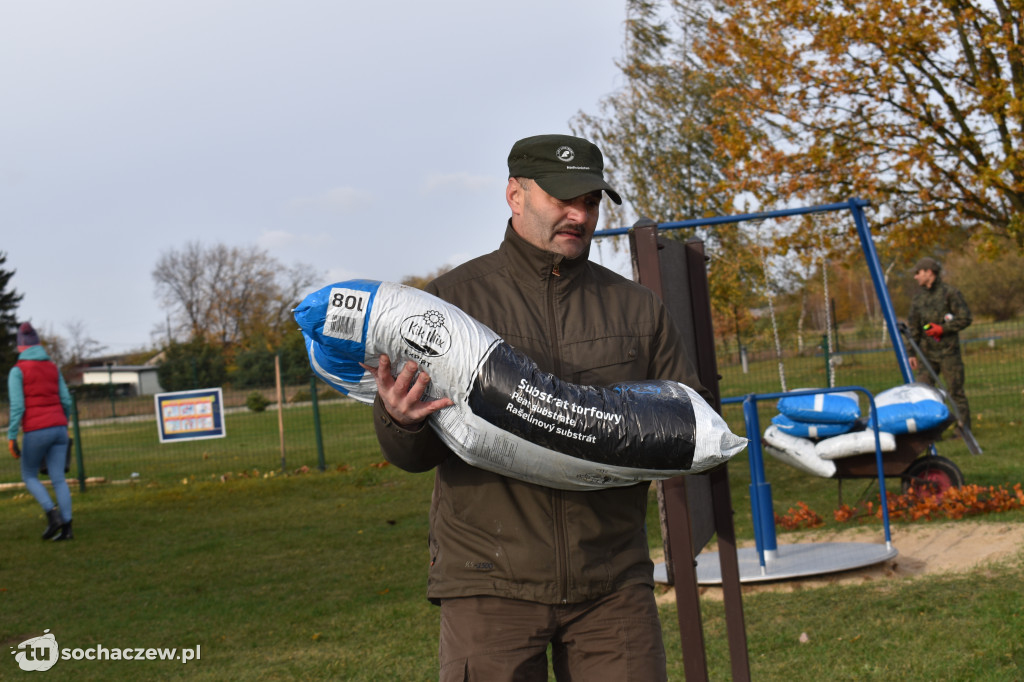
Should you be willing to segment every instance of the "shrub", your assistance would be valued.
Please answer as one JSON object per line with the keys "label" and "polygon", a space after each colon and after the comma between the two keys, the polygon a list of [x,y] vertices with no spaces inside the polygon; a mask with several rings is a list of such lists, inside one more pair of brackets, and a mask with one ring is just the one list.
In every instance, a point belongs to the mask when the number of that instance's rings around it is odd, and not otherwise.
{"label": "shrub", "polygon": [[163,389],[169,392],[222,386],[225,381],[227,373],[226,364],[222,348],[208,343],[200,338],[184,344],[172,343],[167,349],[164,361],[158,367],[158,379]]}
{"label": "shrub", "polygon": [[254,412],[263,412],[271,402],[259,391],[253,391],[247,396],[246,403],[247,408]]}

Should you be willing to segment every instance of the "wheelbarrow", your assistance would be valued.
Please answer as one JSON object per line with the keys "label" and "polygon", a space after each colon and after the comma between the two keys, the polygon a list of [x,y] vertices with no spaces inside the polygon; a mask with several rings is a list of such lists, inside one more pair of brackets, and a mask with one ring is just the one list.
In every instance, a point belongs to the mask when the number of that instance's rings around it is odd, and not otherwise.
{"label": "wheelbarrow", "polygon": [[[912,490],[921,495],[926,494],[939,495],[952,487],[963,486],[964,478],[958,466],[935,452],[934,444],[955,421],[954,416],[947,416],[941,421],[928,428],[909,433],[883,435],[892,441],[883,448],[881,440],[873,438],[853,438],[831,452],[820,451],[818,446],[810,447],[810,441],[789,436],[774,426],[764,433],[764,446],[771,454],[797,468],[823,478],[832,478],[839,481],[839,503],[842,504],[842,482],[847,479],[867,479],[900,478],[903,494]],[[855,429],[834,439],[846,439],[851,436],[866,436],[874,433],[868,429],[869,418],[862,418]],[[779,395],[789,396],[810,395],[821,392],[836,392],[837,389],[808,389]],[[865,440],[871,441],[871,448],[865,451]],[[858,387],[853,388],[870,396],[870,392]],[[834,441],[830,437],[818,445]],[[844,450],[849,447],[853,450],[847,454]],[[748,423],[748,432],[754,426]]]}
{"label": "wheelbarrow", "polygon": [[[912,491],[919,495],[929,494],[939,495],[952,487],[961,487],[964,483],[964,477],[958,466],[951,460],[936,454],[933,446],[947,428],[956,422],[952,416],[942,423],[929,429],[895,436],[896,447],[894,451],[881,453],[882,475],[886,478],[899,478],[902,483],[902,490],[904,494]],[[879,475],[876,453],[872,452],[833,459],[837,469],[832,477],[839,481],[840,491],[840,505],[842,502],[842,481],[849,479],[877,479]]]}

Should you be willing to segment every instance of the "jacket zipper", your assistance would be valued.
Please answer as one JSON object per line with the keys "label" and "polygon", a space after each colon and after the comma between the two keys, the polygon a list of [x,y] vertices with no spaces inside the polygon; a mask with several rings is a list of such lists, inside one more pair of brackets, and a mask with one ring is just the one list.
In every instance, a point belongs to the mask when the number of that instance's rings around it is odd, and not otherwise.
{"label": "jacket zipper", "polygon": [[549,351],[553,361],[552,372],[556,377],[561,377],[560,337],[556,323],[555,306],[555,277],[560,277],[559,267],[559,263],[556,262],[551,269],[551,276],[547,279],[546,298],[547,315],[550,334],[550,342]]}
{"label": "jacket zipper", "polygon": [[[565,499],[562,490],[552,489],[551,496],[555,529],[555,544],[556,576],[558,584],[558,595],[561,603],[568,603],[568,576],[569,554],[566,525]],[[550,351],[553,362],[552,369],[555,376],[561,376],[560,338],[556,324],[555,305],[555,278],[560,277],[559,264],[557,261],[552,267],[547,283],[546,299],[548,321],[551,342]]]}

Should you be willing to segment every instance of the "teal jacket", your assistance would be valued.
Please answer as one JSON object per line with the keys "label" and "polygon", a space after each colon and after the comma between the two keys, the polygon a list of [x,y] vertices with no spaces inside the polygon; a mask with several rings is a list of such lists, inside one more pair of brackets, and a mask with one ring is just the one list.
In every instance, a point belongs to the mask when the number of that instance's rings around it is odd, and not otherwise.
{"label": "teal jacket", "polygon": [[[8,379],[8,391],[10,406],[10,417],[8,431],[8,440],[17,439],[25,409],[25,404],[23,386],[23,376],[21,370],[15,366],[10,371]],[[58,372],[59,392],[60,402],[66,416],[70,417],[72,406],[72,401],[70,393],[62,376]],[[18,360],[51,360],[42,345],[35,345],[25,349],[19,356]]]}

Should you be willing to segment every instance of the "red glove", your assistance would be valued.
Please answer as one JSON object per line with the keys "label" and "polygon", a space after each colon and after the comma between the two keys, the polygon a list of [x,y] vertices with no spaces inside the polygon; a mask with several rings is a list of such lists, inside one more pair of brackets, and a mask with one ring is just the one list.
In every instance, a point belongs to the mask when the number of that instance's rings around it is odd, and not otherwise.
{"label": "red glove", "polygon": [[924,327],[925,334],[931,337],[936,341],[940,340],[943,333],[943,326],[936,324],[929,324]]}
{"label": "red glove", "polygon": [[18,443],[16,439],[9,439],[9,449],[11,454],[13,458],[20,459],[21,453]]}

